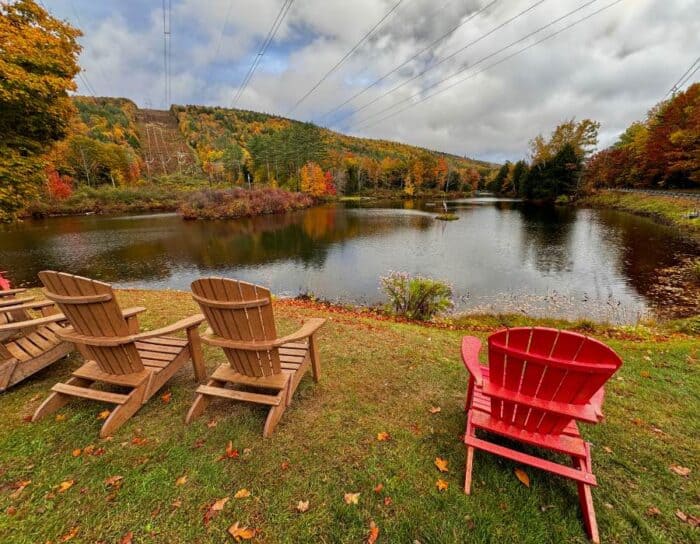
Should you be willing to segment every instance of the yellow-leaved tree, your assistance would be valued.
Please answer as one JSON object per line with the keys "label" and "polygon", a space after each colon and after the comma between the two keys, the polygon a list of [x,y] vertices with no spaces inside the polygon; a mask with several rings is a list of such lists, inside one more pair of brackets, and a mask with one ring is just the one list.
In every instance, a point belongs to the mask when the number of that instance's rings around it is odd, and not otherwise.
{"label": "yellow-leaved tree", "polygon": [[326,185],[324,171],[317,163],[311,161],[302,166],[300,171],[301,185],[301,191],[317,197],[323,195],[326,190]]}
{"label": "yellow-leaved tree", "polygon": [[42,156],[52,143],[63,138],[74,110],[67,91],[77,89],[73,80],[80,70],[76,60],[81,47],[77,42],[80,31],[53,17],[33,0],[19,0],[0,3],[0,135],[0,220],[12,220],[29,199],[36,196],[44,180]]}

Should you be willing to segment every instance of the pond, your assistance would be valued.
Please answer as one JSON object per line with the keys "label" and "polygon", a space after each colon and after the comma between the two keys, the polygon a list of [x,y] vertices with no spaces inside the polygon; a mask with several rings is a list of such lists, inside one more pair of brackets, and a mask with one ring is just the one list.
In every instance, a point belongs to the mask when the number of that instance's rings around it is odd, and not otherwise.
{"label": "pond", "polygon": [[378,278],[390,271],[402,271],[447,280],[454,288],[457,311],[508,313],[633,323],[651,312],[654,302],[651,292],[659,270],[673,265],[690,250],[672,230],[646,219],[615,211],[536,206],[497,198],[473,198],[448,202],[449,209],[460,217],[457,221],[445,222],[434,220],[443,203],[414,201],[332,204],[289,214],[212,222],[188,222],[173,214],[139,215],[121,217],[91,216],[52,218],[0,226],[0,269],[7,269],[15,285],[37,286],[37,271],[51,268],[112,282],[121,287],[187,290],[191,281],[206,274],[233,277],[268,286],[279,296],[293,296],[304,293],[334,301],[372,305],[383,301]]}

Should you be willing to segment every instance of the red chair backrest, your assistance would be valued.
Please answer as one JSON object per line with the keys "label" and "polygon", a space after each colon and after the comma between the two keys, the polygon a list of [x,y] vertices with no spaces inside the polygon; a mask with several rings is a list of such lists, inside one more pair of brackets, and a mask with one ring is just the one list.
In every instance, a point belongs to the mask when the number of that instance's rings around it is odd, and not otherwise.
{"label": "red chair backrest", "polygon": [[3,275],[7,273],[3,271],[0,271],[0,291],[9,290],[11,287],[10,281],[6,278]]}
{"label": "red chair backrest", "polygon": [[[510,392],[541,400],[577,405],[587,404],[594,395],[623,363],[613,350],[601,342],[577,333],[548,328],[534,327],[520,327],[498,331],[488,338],[489,382]],[[558,434],[568,425],[572,418],[542,409],[533,408],[522,403],[491,397],[491,416],[529,431],[545,434]]]}

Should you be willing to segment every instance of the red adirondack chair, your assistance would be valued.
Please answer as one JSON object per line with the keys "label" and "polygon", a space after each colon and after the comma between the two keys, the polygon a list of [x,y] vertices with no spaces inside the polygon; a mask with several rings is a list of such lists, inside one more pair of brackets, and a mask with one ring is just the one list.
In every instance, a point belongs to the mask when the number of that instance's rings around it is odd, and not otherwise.
{"label": "red adirondack chair", "polygon": [[[475,448],[569,478],[576,481],[586,529],[591,540],[598,543],[599,537],[590,487],[598,485],[592,471],[590,445],[580,435],[576,421],[596,423],[602,420],[603,386],[623,363],[612,349],[598,341],[576,333],[547,328],[523,328],[502,329],[488,338],[489,367],[481,366],[478,359],[481,343],[476,337],[463,337],[462,359],[470,375],[465,409],[468,413],[464,441],[467,447],[465,492],[470,495]],[[570,456],[573,462],[572,467],[518,451],[476,436],[477,429]]]}

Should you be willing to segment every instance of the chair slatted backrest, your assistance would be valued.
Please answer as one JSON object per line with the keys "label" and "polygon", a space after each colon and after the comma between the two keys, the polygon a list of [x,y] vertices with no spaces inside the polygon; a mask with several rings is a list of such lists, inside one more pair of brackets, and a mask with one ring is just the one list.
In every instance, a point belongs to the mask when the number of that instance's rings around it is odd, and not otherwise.
{"label": "chair slatted backrest", "polygon": [[[51,271],[43,271],[38,274],[45,288],[45,296],[55,302],[66,317],[76,334],[88,337],[113,338],[130,336],[129,327],[115,298],[113,290],[109,284],[73,275]],[[144,367],[134,341],[115,346],[98,346],[81,344],[76,340],[76,345],[86,359],[95,361],[104,372],[114,374],[126,374],[142,371]]]}
{"label": "chair slatted backrest", "polygon": [[[613,350],[601,342],[577,333],[541,327],[520,327],[499,331],[489,336],[489,382],[514,394],[518,394],[543,401],[551,401],[574,405],[585,405],[623,363]],[[544,434],[559,434],[571,421],[571,417],[536,408],[517,402],[491,397],[492,416],[528,431]]]}
{"label": "chair slatted backrest", "polygon": [[[192,294],[199,305],[215,335],[228,340],[237,341],[271,341],[277,338],[270,291],[265,288],[244,282],[225,278],[201,278],[191,284]],[[226,356],[232,368],[241,374],[257,377],[281,373],[280,357],[278,348],[258,351],[224,348]]]}

